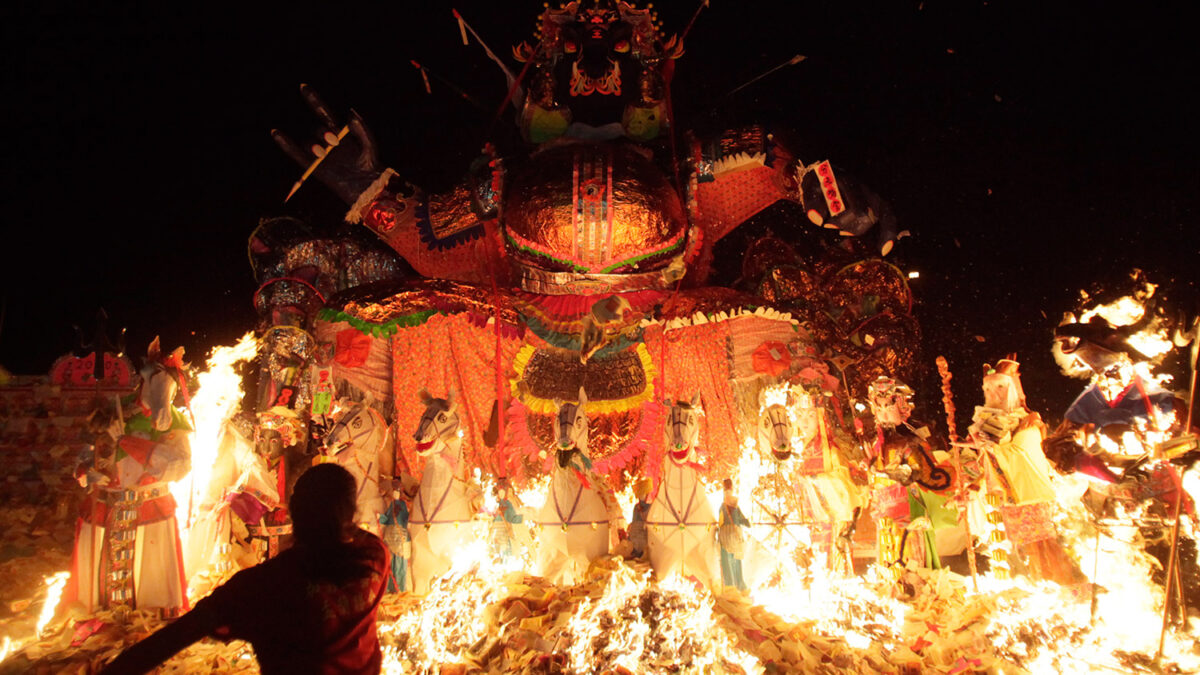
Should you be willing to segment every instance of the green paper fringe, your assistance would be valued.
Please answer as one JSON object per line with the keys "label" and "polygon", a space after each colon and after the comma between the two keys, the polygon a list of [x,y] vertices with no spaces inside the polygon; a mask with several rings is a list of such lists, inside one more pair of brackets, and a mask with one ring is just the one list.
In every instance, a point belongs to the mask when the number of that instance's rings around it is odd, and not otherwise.
{"label": "green paper fringe", "polygon": [[383,323],[373,323],[353,316],[341,310],[330,308],[323,308],[316,314],[319,319],[333,323],[344,322],[365,335],[376,338],[390,338],[401,328],[415,327],[424,323],[432,316],[439,313],[438,310],[430,309],[396,317]]}

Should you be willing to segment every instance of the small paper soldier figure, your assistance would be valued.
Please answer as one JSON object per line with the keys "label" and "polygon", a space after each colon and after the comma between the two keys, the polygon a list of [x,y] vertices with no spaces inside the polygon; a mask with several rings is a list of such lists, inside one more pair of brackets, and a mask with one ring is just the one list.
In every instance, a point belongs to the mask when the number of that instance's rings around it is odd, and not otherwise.
{"label": "small paper soldier figure", "polygon": [[632,549],[631,555],[635,559],[642,559],[647,552],[648,536],[646,520],[651,504],[648,500],[651,484],[648,478],[643,477],[634,484],[633,491],[639,502],[634,506],[630,527],[629,525],[628,535]]}
{"label": "small paper soldier figure", "polygon": [[514,553],[513,546],[514,537],[513,524],[524,523],[524,516],[518,513],[516,507],[511,499],[511,486],[507,478],[499,478],[496,483],[495,494],[498,501],[498,505],[489,528],[489,548],[492,555],[498,557],[502,562],[512,558]]}
{"label": "small paper soldier figure", "polygon": [[383,539],[391,554],[391,576],[388,581],[387,592],[406,592],[412,589],[408,579],[408,559],[411,554],[411,539],[408,531],[409,517],[408,503],[416,494],[420,484],[412,476],[404,475],[400,480],[400,490],[392,490],[393,500],[386,510],[379,515],[379,521],[382,526]]}
{"label": "small paper soldier figure", "polygon": [[733,489],[732,481],[727,478],[723,480],[724,497],[719,516],[718,540],[720,547],[720,561],[723,585],[736,587],[739,591],[746,592],[748,588],[744,580],[742,570],[742,558],[744,554],[745,538],[741,528],[751,524],[738,506],[738,499]]}

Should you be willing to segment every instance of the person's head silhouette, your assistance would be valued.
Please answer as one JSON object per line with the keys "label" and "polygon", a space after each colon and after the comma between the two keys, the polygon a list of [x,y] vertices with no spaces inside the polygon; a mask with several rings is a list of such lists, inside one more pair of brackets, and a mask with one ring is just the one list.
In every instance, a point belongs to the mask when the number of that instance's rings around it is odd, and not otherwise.
{"label": "person's head silhouette", "polygon": [[322,463],[311,468],[301,475],[295,485],[289,504],[296,543],[305,547],[318,547],[332,545],[345,541],[353,530],[356,507],[356,497],[357,487],[355,479],[346,469],[334,463]]}

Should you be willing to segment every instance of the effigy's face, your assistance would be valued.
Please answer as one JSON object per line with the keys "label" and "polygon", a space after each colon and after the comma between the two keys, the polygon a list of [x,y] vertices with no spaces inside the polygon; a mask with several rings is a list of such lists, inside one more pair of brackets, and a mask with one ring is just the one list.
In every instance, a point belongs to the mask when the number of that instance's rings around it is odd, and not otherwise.
{"label": "effigy's face", "polygon": [[575,21],[562,25],[562,47],[563,57],[554,67],[557,97],[569,107],[573,121],[597,127],[619,121],[625,104],[635,92],[636,82],[633,77],[638,71],[636,62],[631,56],[632,26],[620,21],[616,11],[600,8],[580,12]]}
{"label": "effigy's face", "polygon": [[523,42],[513,50],[519,60],[533,62],[534,69],[528,79],[526,102],[522,111],[521,126],[526,139],[540,145],[564,137],[600,140],[623,138],[645,143],[658,137],[666,127],[665,87],[662,69],[663,59],[677,58],[683,51],[676,39],[663,40],[649,9],[638,9],[628,3],[597,0],[593,2],[571,2],[556,10],[543,11],[537,45],[531,47]]}

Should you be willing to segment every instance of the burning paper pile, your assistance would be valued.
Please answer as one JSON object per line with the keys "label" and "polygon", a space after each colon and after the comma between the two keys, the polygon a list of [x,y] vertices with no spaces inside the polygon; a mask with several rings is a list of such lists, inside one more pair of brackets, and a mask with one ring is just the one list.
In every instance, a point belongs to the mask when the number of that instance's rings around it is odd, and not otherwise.
{"label": "burning paper pile", "polygon": [[385,671],[391,673],[431,672],[440,663],[461,663],[463,672],[655,672],[690,663],[685,672],[762,672],[755,658],[735,645],[733,635],[720,625],[709,594],[675,578],[654,585],[643,566],[631,566],[614,557],[605,557],[593,564],[584,583],[564,589],[522,572],[498,574],[487,561],[456,571],[439,581],[430,595],[421,602],[402,596],[381,609],[380,634],[385,647]]}

